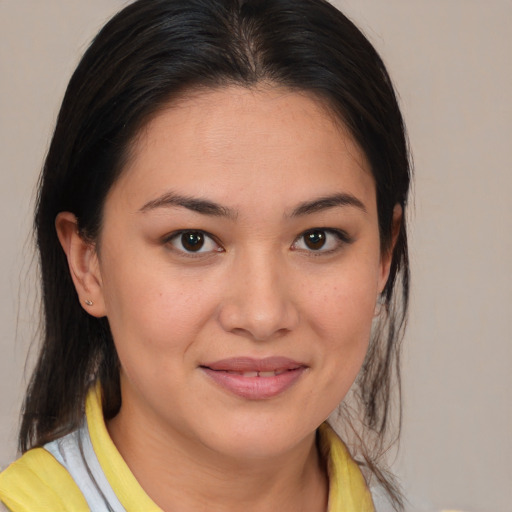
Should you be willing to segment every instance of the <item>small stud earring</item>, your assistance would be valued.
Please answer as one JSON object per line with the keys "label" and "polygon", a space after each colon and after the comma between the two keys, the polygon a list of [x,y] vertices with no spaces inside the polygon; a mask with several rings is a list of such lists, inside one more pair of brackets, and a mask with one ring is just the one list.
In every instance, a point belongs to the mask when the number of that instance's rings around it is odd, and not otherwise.
{"label": "small stud earring", "polygon": [[93,306],[94,303],[92,303],[94,302],[88,299],[87,299],[84,301],[87,306]]}

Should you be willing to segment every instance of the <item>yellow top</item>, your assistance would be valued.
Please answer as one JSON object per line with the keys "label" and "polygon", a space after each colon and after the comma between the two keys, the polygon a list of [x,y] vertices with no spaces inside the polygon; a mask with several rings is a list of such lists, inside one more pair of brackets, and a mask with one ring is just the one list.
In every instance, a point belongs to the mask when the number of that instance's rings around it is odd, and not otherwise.
{"label": "yellow top", "polygon": [[[13,512],[80,512],[89,510],[87,503],[73,479],[64,467],[44,448],[35,448],[27,452],[0,474],[0,500]],[[141,487],[131,472],[110,438],[104,422],[101,405],[101,391],[98,387],[90,391],[86,401],[86,417],[92,444],[102,469],[115,494],[127,512],[162,512]],[[372,498],[358,465],[352,459],[345,445],[326,423],[319,428],[320,440],[320,447],[328,463],[329,487],[329,499],[328,512],[374,512]]]}

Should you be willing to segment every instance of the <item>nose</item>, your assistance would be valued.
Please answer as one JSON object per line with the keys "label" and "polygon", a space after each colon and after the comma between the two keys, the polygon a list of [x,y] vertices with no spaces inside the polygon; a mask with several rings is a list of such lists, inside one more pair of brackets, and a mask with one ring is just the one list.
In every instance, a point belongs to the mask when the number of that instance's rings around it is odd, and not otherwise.
{"label": "nose", "polygon": [[299,312],[293,296],[291,277],[278,256],[261,254],[241,257],[233,264],[227,284],[225,297],[220,306],[218,318],[223,329],[228,332],[247,337],[257,341],[263,341],[282,336],[296,328],[299,322]]}

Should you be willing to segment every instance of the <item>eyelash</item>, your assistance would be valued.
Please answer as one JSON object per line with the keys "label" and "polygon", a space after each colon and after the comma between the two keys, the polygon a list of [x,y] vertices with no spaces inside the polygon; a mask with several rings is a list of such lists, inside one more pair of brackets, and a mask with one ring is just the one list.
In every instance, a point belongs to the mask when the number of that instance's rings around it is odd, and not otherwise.
{"label": "eyelash", "polygon": [[[304,252],[316,257],[336,252],[344,245],[350,244],[354,241],[345,231],[331,228],[312,228],[300,234],[294,241],[291,246],[291,250]],[[174,250],[187,257],[203,257],[212,253],[217,253],[224,252],[224,248],[218,242],[214,236],[207,232],[202,230],[181,230],[172,233],[165,237],[163,241],[165,245],[171,245]],[[306,236],[315,234],[325,235],[325,241],[318,250],[306,247],[302,248],[297,246],[301,240],[304,241]],[[203,242],[197,251],[187,250],[183,245],[183,236],[186,235],[201,237]],[[326,250],[322,250],[325,244],[329,244],[329,235],[336,237],[336,246]],[[200,250],[208,243],[214,243],[217,248],[208,250]],[[181,244],[181,248],[173,244],[176,241]],[[181,242],[179,241],[181,236]]]}
{"label": "eyelash", "polygon": [[[331,228],[313,228],[302,233],[297,237],[292,245],[292,249],[306,252],[315,257],[334,253],[340,249],[345,245],[351,244],[353,240],[345,231]],[[309,248],[298,248],[296,246],[300,240],[305,240],[306,236],[315,234],[316,233],[320,233],[326,235],[324,244],[317,250]],[[325,244],[327,244],[329,235],[336,237],[335,243],[336,243],[335,247],[326,250],[322,250]]]}
{"label": "eyelash", "polygon": [[[171,245],[174,250],[187,257],[203,257],[212,253],[224,252],[224,248],[219,244],[214,236],[207,232],[202,230],[181,230],[172,233],[165,237],[163,241],[165,245]],[[204,243],[211,243],[215,244],[216,248],[205,251],[200,250],[198,251],[190,251],[185,248],[181,248],[174,246],[173,242],[181,240],[183,243],[183,235],[187,235],[186,234],[199,236],[203,238]],[[202,249],[203,245],[199,248]]]}

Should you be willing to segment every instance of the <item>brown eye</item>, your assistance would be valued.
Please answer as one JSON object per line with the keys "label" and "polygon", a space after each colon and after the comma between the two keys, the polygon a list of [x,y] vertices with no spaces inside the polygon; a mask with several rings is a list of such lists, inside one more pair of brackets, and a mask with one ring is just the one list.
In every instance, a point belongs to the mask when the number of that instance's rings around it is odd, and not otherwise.
{"label": "brown eye", "polygon": [[205,240],[204,234],[200,232],[186,232],[181,234],[181,243],[184,249],[189,252],[195,252],[200,251],[203,247]]}
{"label": "brown eye", "polygon": [[314,230],[306,233],[303,235],[305,244],[309,249],[314,250],[319,250],[325,245],[326,241],[326,235],[325,231],[318,230]]}
{"label": "brown eye", "polygon": [[345,231],[331,228],[315,228],[304,232],[295,240],[291,247],[292,250],[296,250],[308,252],[316,255],[329,254],[341,249],[348,244],[352,244],[353,240]]}
{"label": "brown eye", "polygon": [[223,252],[223,248],[216,242],[212,236],[205,232],[197,230],[190,231],[180,231],[170,235],[163,241],[179,253],[190,254],[205,255],[208,253],[219,252]]}

